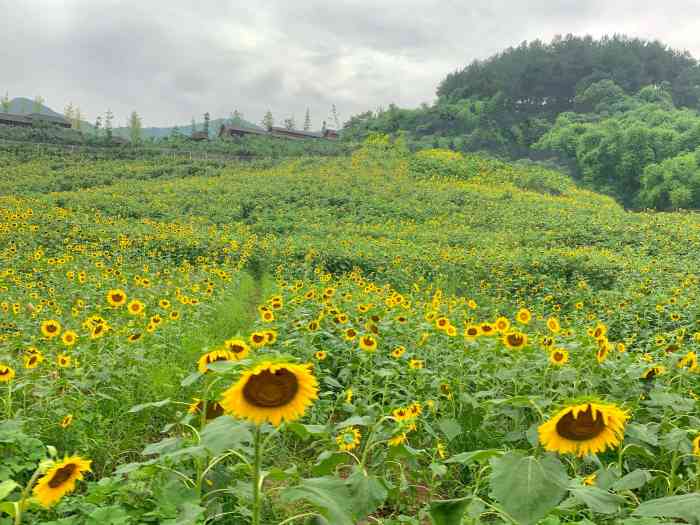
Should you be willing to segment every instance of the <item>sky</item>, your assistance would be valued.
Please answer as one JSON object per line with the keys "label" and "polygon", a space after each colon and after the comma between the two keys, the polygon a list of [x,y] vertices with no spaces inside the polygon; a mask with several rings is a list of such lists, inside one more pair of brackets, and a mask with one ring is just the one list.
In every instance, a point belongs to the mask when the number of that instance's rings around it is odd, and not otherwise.
{"label": "sky", "polygon": [[300,128],[308,107],[315,127],[327,120],[332,128],[331,107],[335,103],[341,122],[355,114],[394,103],[403,108],[434,102],[436,87],[446,74],[525,40],[551,40],[556,34],[600,35],[619,33],[657,40],[700,57],[700,0],[691,0],[467,0],[259,0],[255,2],[240,0],[0,0],[0,93],[31,98],[41,94],[48,106],[60,113],[69,102],[80,107],[85,119],[92,121],[109,108],[115,115],[115,125],[123,124],[134,109],[142,116],[145,127],[185,124],[209,111],[212,118],[227,117],[237,108],[247,120],[258,123],[269,108],[278,124],[292,115]]}

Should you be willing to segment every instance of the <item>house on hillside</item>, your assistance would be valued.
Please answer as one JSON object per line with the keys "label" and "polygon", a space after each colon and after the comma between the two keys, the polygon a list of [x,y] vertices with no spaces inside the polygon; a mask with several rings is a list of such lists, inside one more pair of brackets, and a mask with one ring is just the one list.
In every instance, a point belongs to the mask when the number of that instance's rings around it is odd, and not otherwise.
{"label": "house on hillside", "polygon": [[289,129],[282,127],[271,126],[268,130],[269,134],[276,137],[280,138],[284,138],[296,140],[309,139],[315,139],[324,138],[322,133],[318,132],[305,131],[299,130]]}
{"label": "house on hillside", "polygon": [[196,131],[191,134],[190,139],[196,141],[204,141],[209,139],[209,137],[208,132],[204,131]]}
{"label": "house on hillside", "polygon": [[243,127],[231,124],[222,124],[219,131],[219,137],[221,138],[242,137],[248,135],[269,136],[269,133],[265,131],[248,128]]}
{"label": "house on hillside", "polygon": [[28,115],[21,114],[0,113],[0,125],[3,125],[19,127],[29,127],[41,125],[55,126],[63,128],[71,128],[72,126],[69,120],[62,117],[37,113],[28,114]]}

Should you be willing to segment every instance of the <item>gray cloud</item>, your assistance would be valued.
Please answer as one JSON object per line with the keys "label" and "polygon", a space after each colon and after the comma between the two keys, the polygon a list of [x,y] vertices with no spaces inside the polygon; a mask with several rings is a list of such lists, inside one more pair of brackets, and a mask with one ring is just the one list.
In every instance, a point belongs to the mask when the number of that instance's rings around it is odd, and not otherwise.
{"label": "gray cloud", "polygon": [[392,102],[409,107],[433,100],[437,84],[449,72],[512,45],[538,38],[548,40],[557,34],[589,34],[622,33],[660,40],[700,56],[700,3],[694,0],[670,0],[664,3],[637,0],[353,0],[343,2],[268,0],[258,4],[221,0],[140,0],[0,0],[1,93],[7,90],[11,96],[44,96],[48,105],[59,111],[69,102],[79,105],[90,120],[110,107],[121,124],[133,109],[143,115],[146,125],[184,124],[208,111],[215,117],[227,115],[236,107],[250,120],[259,121],[268,108],[279,121],[292,114],[300,123],[308,106],[317,126],[329,116],[331,104],[336,104],[342,118]]}

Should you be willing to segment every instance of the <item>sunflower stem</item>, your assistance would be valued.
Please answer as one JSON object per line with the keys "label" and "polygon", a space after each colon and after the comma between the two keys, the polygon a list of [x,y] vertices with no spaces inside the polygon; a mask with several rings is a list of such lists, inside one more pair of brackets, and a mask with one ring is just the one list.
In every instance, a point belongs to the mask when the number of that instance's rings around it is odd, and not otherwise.
{"label": "sunflower stem", "polygon": [[25,503],[31,489],[38,478],[42,471],[41,465],[39,465],[29,481],[22,491],[19,501],[15,504],[15,516],[14,525],[20,525],[22,521],[23,509],[24,511]]}
{"label": "sunflower stem", "polygon": [[6,416],[8,420],[11,419],[12,415],[12,381],[11,379],[8,383],[7,394],[7,404],[6,408],[7,416]]}
{"label": "sunflower stem", "polygon": [[260,425],[257,424],[255,434],[255,458],[253,468],[253,502],[252,525],[260,525],[261,495],[261,485],[260,480],[262,457],[262,451],[261,432]]}

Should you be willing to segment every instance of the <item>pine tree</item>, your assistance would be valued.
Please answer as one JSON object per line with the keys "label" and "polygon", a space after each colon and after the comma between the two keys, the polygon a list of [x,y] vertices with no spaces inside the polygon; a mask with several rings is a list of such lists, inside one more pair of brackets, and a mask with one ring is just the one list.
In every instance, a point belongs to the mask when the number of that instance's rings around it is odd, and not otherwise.
{"label": "pine tree", "polygon": [[265,114],[262,121],[262,125],[265,129],[269,130],[273,125],[274,127],[274,119],[272,114],[270,110],[268,110]]}
{"label": "pine tree", "polygon": [[209,134],[210,120],[210,116],[209,112],[206,112],[203,117],[204,117],[204,121],[203,130],[207,135],[208,138]]}
{"label": "pine tree", "polygon": [[42,96],[38,95],[34,98],[33,107],[33,113],[41,113],[43,104],[45,100]]}
{"label": "pine tree", "polygon": [[311,122],[310,111],[308,107],[306,110],[304,123],[303,128],[304,131],[310,131],[311,129]]}
{"label": "pine tree", "polygon": [[112,121],[114,116],[109,108],[105,115],[104,124],[107,141],[112,141]]}
{"label": "pine tree", "polygon": [[284,120],[284,126],[287,130],[291,130],[290,131],[295,129],[295,120],[294,116],[291,116],[291,117]]}
{"label": "pine tree", "polygon": [[331,113],[331,117],[336,130],[340,130],[340,120],[337,111],[336,105],[334,103],[332,106]]}
{"label": "pine tree", "polygon": [[82,126],[82,118],[81,111],[79,107],[75,107],[74,118],[74,122],[73,126],[76,130],[80,131]]}
{"label": "pine tree", "polygon": [[75,129],[75,120],[74,122],[75,109],[71,102],[64,109],[64,115],[65,119],[69,121],[71,123],[71,127]]}
{"label": "pine tree", "polygon": [[142,125],[141,118],[136,111],[132,111],[129,121],[128,125],[130,134],[131,141],[133,144],[137,144],[141,142],[141,135]]}
{"label": "pine tree", "polygon": [[8,113],[9,113],[10,109],[11,103],[10,104],[9,92],[5,92],[7,93],[0,100],[0,104],[2,107],[3,112]]}

